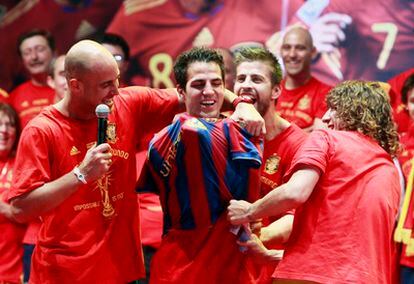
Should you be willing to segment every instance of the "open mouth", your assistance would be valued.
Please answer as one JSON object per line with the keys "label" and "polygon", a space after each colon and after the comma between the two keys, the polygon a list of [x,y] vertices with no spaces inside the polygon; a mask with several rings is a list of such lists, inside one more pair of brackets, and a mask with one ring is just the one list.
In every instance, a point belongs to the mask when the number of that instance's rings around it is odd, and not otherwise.
{"label": "open mouth", "polygon": [[203,106],[209,107],[214,105],[216,102],[213,100],[204,100],[206,101],[202,101],[201,104]]}

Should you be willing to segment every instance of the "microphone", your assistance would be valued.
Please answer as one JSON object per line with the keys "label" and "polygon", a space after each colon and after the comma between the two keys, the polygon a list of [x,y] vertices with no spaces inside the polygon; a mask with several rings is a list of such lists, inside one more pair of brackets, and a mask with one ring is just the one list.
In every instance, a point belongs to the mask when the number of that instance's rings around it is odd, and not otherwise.
{"label": "microphone", "polygon": [[106,104],[100,104],[96,107],[95,112],[98,119],[98,128],[97,141],[97,145],[99,145],[106,142],[107,119],[109,115],[110,109]]}

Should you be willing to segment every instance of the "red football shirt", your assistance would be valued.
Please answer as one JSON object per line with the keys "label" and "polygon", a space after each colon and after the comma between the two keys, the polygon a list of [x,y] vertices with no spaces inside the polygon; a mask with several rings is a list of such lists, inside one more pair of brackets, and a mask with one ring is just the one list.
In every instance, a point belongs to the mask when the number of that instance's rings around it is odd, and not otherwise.
{"label": "red football shirt", "polygon": [[[79,190],[68,198],[55,209],[42,216],[43,222],[39,234],[39,240],[33,255],[31,283],[65,282],[70,283],[104,283],[113,282],[126,283],[144,276],[144,272],[139,229],[139,218],[136,193],[134,191],[136,179],[135,146],[140,137],[151,131],[155,131],[172,120],[173,116],[178,110],[178,101],[175,91],[167,90],[163,91],[137,87],[120,89],[120,95],[114,97],[114,107],[108,119],[108,142],[112,146],[113,163],[109,172],[96,182],[78,186]],[[95,143],[97,134],[97,120],[79,121],[64,116],[53,107],[49,107],[29,123],[23,131],[16,160],[16,168],[10,198],[24,194],[60,177],[69,172],[82,161],[88,148]]]}
{"label": "red football shirt", "polygon": [[54,103],[55,91],[51,88],[47,86],[38,86],[34,85],[31,81],[27,81],[19,86],[11,92],[10,97],[10,103],[15,109],[19,115],[20,121],[22,128],[45,107],[50,105]]}
{"label": "red football shirt", "polygon": [[263,196],[278,186],[282,184],[282,179],[288,169],[289,168],[295,154],[306,139],[307,135],[304,131],[294,124],[291,124],[288,128],[271,140],[265,140],[263,157],[264,165],[261,174],[261,193]]}
{"label": "red football shirt", "polygon": [[324,130],[314,130],[295,157],[287,176],[291,175],[295,170],[303,167],[318,168],[321,174],[319,181],[308,200],[296,210],[293,228],[284,257],[276,269],[274,277],[285,279],[298,279],[326,283],[392,283],[395,246],[392,236],[399,205],[400,191],[398,174],[389,154],[384,151],[375,141],[357,132]]}
{"label": "red football shirt", "polygon": [[277,112],[284,118],[290,122],[294,123],[301,128],[306,128],[312,126],[315,118],[321,118],[327,110],[325,98],[327,94],[331,88],[331,87],[323,83],[312,77],[306,84],[290,91],[285,88],[285,81],[281,81],[281,94],[277,101],[276,108]]}

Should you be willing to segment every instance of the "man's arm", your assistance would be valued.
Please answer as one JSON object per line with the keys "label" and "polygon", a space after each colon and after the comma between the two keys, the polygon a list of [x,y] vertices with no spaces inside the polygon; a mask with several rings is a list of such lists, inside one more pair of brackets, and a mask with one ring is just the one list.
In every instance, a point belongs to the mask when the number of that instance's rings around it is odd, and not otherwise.
{"label": "man's arm", "polygon": [[262,241],[265,246],[274,245],[279,245],[284,243],[288,240],[292,230],[294,215],[290,214],[287,214],[265,227],[261,228],[260,236],[260,240]]}
{"label": "man's arm", "polygon": [[320,177],[320,172],[313,168],[306,168],[297,171],[294,173],[288,182],[274,189],[264,197],[251,204],[242,200],[231,200],[228,209],[228,219],[233,225],[237,225],[250,222],[267,216],[273,216],[282,214],[287,211],[295,208],[304,203],[308,199]]}
{"label": "man's arm", "polygon": [[[14,219],[19,222],[26,222],[57,207],[77,190],[81,182],[71,170],[70,172],[55,180],[44,184],[30,192],[17,197],[11,200],[11,212]],[[85,177],[86,181],[89,183],[93,182],[107,172],[112,162],[110,157],[112,156],[109,152],[110,148],[109,144],[105,143],[88,150],[83,161],[78,167],[80,171]]]}

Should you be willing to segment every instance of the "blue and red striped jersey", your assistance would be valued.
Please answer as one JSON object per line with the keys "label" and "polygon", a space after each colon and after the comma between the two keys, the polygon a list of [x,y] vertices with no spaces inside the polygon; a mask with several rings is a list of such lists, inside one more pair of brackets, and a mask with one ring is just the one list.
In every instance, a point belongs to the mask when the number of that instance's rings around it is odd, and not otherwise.
{"label": "blue and red striped jersey", "polygon": [[183,114],[178,117],[175,122],[162,130],[151,141],[143,177],[138,183],[138,188],[142,190],[147,184],[155,185],[159,192],[164,214],[164,224],[166,232],[169,228],[183,229],[193,229],[207,227],[213,224],[226,209],[231,199],[239,199],[254,201],[259,197],[260,179],[259,169],[261,165],[263,139],[252,136],[231,119],[202,119]]}

